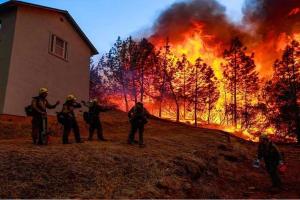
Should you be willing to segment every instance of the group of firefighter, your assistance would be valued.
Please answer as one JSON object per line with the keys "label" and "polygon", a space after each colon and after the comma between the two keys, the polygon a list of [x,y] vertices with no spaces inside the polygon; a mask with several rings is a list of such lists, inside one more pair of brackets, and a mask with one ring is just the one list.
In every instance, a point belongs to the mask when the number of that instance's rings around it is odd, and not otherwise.
{"label": "group of firefighter", "polygon": [[[48,92],[47,88],[41,88],[37,97],[33,97],[31,105],[32,127],[32,135],[33,143],[41,145],[45,143],[43,135],[46,134],[47,128],[47,109],[54,109],[61,103],[58,101],[53,105],[47,101]],[[283,162],[282,156],[276,145],[265,134],[261,134],[258,149],[257,158],[253,165],[258,168],[260,164],[260,160],[264,160],[266,169],[271,178],[272,183],[274,188],[280,188],[282,184],[279,174],[279,168]],[[83,143],[74,110],[82,107],[74,95],[68,95],[63,105],[62,111],[57,114],[57,119],[63,126],[62,144],[69,144],[68,138],[71,131],[74,132],[76,143]],[[140,147],[144,147],[143,134],[144,130],[144,126],[147,122],[147,120],[150,116],[149,112],[144,107],[142,103],[138,102],[128,113],[128,115],[131,127],[128,137],[128,144],[131,145],[138,142],[134,140],[137,130],[139,133],[139,139],[138,143]],[[100,106],[96,98],[88,102],[82,101],[81,103],[88,108],[88,116],[84,119],[89,125],[89,136],[88,140],[93,140],[93,135],[96,129],[98,140],[102,141],[106,141],[103,135],[103,131],[99,115],[100,113],[110,110],[111,108]]]}
{"label": "group of firefighter", "polygon": [[[57,112],[57,119],[59,123],[63,125],[62,144],[69,144],[69,134],[73,131],[75,138],[76,143],[83,143],[75,113],[75,109],[82,108],[80,107],[84,106],[88,108],[88,112],[85,112],[84,115],[85,122],[89,125],[89,141],[93,140],[93,136],[95,131],[97,132],[97,136],[99,141],[106,141],[103,135],[103,131],[102,126],[99,115],[100,115],[100,112],[104,112],[110,110],[111,108],[106,107],[99,105],[98,100],[94,99],[88,102],[82,101],[82,105],[79,103],[73,94],[67,96],[62,108],[61,112]],[[47,144],[48,128],[47,109],[54,109],[61,103],[58,101],[54,104],[50,104],[47,99],[48,93],[48,88],[40,88],[38,96],[32,98],[31,105],[27,107],[25,109],[27,115],[32,116],[32,139],[34,144],[40,145]],[[130,132],[128,136],[128,143],[133,144],[137,142],[134,139],[135,134],[138,130],[139,134],[139,140],[138,142],[140,147],[144,147],[143,134],[144,130],[144,126],[147,122],[147,118],[150,116],[148,111],[144,107],[142,103],[138,102],[129,112],[128,115],[131,126]],[[29,107],[30,111],[26,110]]]}

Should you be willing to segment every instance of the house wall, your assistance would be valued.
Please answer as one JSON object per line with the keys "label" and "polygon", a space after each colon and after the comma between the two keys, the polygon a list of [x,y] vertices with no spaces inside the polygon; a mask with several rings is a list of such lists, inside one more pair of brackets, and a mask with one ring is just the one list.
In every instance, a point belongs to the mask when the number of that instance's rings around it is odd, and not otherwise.
{"label": "house wall", "polygon": [[[89,95],[89,60],[91,55],[91,51],[88,45],[82,40],[80,36],[64,16],[65,15],[59,13],[26,6],[19,6],[17,14],[15,37],[9,74],[8,85],[5,99],[4,114],[24,115],[24,107],[30,103],[33,96],[36,96],[40,87],[46,87],[50,90],[48,99],[52,104],[57,100],[64,101],[66,96],[71,93],[77,96],[79,100],[86,100]],[[52,33],[68,42],[68,62],[49,53],[49,49],[50,37]],[[57,110],[61,110],[61,105]],[[55,111],[49,112],[53,114]]]}
{"label": "house wall", "polygon": [[16,9],[11,9],[4,12],[5,11],[0,11],[0,19],[2,23],[2,27],[0,30],[0,114],[2,114],[3,113],[4,103],[6,91],[8,76],[12,47],[14,32],[15,23],[16,17]]}

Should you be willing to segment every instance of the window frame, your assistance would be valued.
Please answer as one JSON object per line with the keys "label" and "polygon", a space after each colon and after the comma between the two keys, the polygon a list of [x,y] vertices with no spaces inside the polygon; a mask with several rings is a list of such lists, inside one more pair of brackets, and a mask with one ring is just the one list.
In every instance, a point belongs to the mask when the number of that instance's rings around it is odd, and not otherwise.
{"label": "window frame", "polygon": [[[65,40],[55,34],[50,33],[52,34],[50,34],[49,45],[49,53],[59,58],[65,60],[63,61],[68,61],[69,59],[68,51],[69,49],[69,43]],[[58,39],[61,40],[63,43],[62,51],[63,51],[62,55],[56,52],[58,51],[56,51],[57,45],[56,40]],[[61,48],[60,46],[59,48]]]}

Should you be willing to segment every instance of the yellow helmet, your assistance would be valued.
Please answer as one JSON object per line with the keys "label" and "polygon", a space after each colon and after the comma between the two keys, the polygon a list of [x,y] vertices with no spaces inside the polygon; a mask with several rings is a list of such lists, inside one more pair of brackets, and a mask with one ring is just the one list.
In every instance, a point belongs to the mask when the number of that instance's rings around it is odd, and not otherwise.
{"label": "yellow helmet", "polygon": [[39,93],[39,95],[46,93],[48,93],[48,89],[46,88],[40,88]]}
{"label": "yellow helmet", "polygon": [[68,95],[66,99],[67,101],[71,101],[74,100],[75,102],[76,98],[73,94],[69,94],[71,95]]}

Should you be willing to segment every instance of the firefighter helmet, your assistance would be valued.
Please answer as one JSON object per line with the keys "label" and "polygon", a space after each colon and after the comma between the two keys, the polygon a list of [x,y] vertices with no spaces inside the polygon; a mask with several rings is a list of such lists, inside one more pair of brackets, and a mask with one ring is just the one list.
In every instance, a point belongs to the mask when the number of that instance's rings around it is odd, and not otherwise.
{"label": "firefighter helmet", "polygon": [[39,95],[41,95],[45,93],[48,93],[48,89],[46,88],[40,88],[39,93]]}
{"label": "firefighter helmet", "polygon": [[71,94],[67,96],[66,100],[69,101],[75,101],[76,99],[76,97],[72,94]]}

